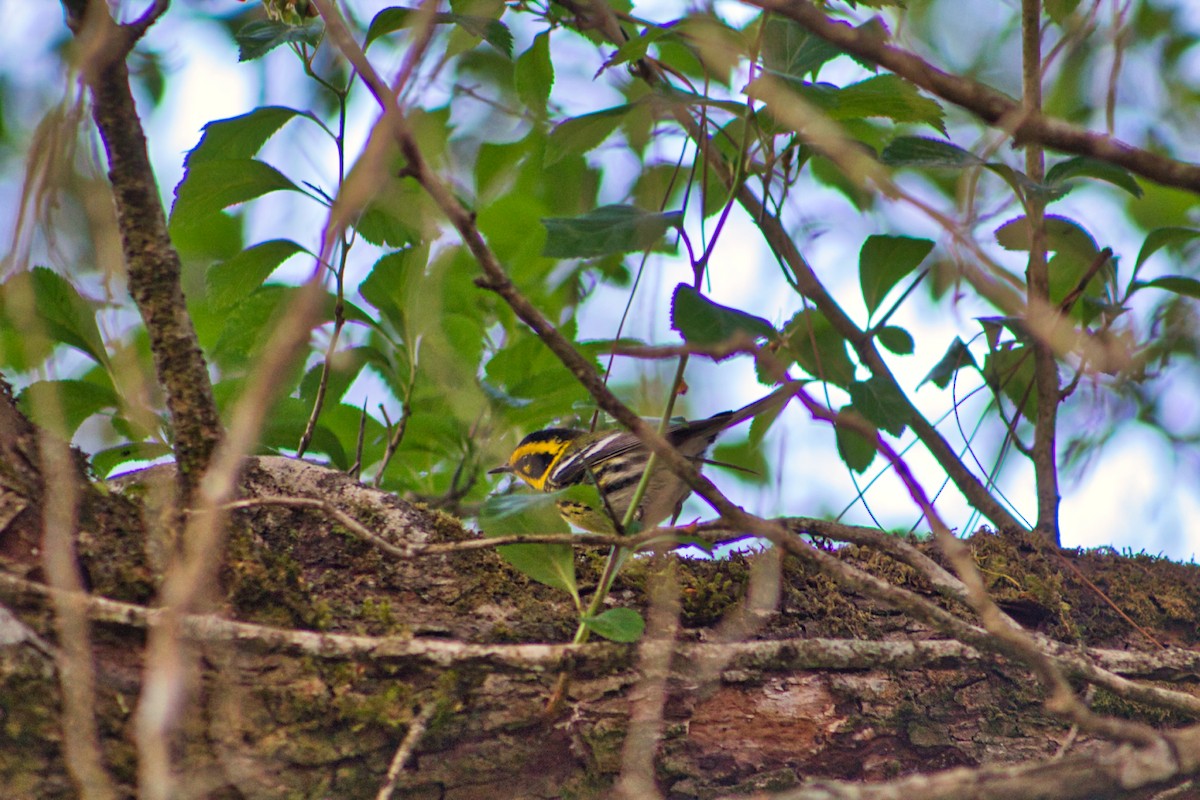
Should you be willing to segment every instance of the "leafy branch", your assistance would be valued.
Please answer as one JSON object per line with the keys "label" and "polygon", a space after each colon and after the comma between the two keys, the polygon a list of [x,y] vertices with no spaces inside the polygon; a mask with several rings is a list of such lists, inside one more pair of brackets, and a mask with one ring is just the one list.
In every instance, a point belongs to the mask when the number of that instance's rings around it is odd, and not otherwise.
{"label": "leafy branch", "polygon": [[875,30],[863,30],[835,22],[806,0],[745,0],[749,4],[788,17],[818,36],[846,52],[890,70],[919,87],[972,112],[988,125],[1004,127],[1008,119],[1021,119],[1013,132],[1018,143],[1033,142],[1064,152],[1084,155],[1116,165],[1165,185],[1200,191],[1200,167],[1122,143],[1105,134],[1090,132],[1036,112],[1030,113],[1017,102],[985,84],[940,70],[918,56],[891,44]]}

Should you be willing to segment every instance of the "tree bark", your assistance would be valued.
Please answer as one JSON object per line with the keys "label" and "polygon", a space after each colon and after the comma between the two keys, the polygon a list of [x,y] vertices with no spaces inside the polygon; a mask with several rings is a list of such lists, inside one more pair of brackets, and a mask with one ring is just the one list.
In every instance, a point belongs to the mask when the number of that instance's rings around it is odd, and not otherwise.
{"label": "tree bark", "polygon": [[[394,798],[606,797],[623,768],[622,747],[641,684],[636,646],[601,644],[573,647],[529,643],[568,642],[576,622],[565,594],[527,581],[488,549],[397,559],[346,531],[318,509],[265,505],[236,511],[221,586],[223,614],[188,618],[185,637],[203,656],[204,671],[179,754],[184,782],[214,797],[373,797],[414,719],[427,720],[396,782]],[[847,780],[881,793],[902,775],[927,782],[928,796],[991,797],[986,788],[1040,785],[1079,791],[1045,796],[1134,797],[1192,774],[1186,766],[1131,779],[1096,766],[1138,763],[1129,752],[1075,734],[1042,709],[1043,697],[1026,669],[946,640],[888,608],[839,591],[831,580],[794,560],[783,562],[778,602],[749,641],[729,640],[760,553],[715,562],[664,555],[639,559],[617,581],[613,602],[645,609],[645,593],[672,561],[681,587],[680,629],[671,658],[652,779],[663,797],[714,797],[794,789],[796,797],[897,796],[845,793]],[[1154,674],[1196,695],[1200,658],[1193,658],[1200,570],[1168,561],[1077,553],[1071,561],[1157,637],[1183,645],[1172,666],[1134,652],[1152,647],[1092,591],[1028,541],[979,533],[971,542],[999,600],[1029,627],[1060,639],[1108,648],[1091,656],[1128,674]],[[77,546],[92,583],[98,718],[106,763],[125,795],[133,793],[135,752],[129,734],[141,675],[142,644],[156,612],[145,607],[157,575],[142,519],[154,513],[155,483],[172,484],[170,469],[160,467],[119,480],[92,501]],[[14,798],[74,797],[63,760],[54,662],[43,644],[53,637],[46,590],[12,559],[0,577],[0,596],[16,615],[0,649],[0,688],[8,737],[0,747],[0,782]],[[475,537],[450,517],[423,510],[321,467],[281,458],[252,459],[245,472],[245,498],[320,497],[399,545],[462,541]],[[932,594],[932,586],[917,572],[868,547],[845,546],[837,556],[901,586]],[[1188,721],[1185,714],[1142,706],[1098,690],[1092,706],[1166,727]],[[573,671],[568,704],[551,720],[542,715],[560,667]],[[583,586],[596,579],[600,556],[584,550],[577,557]],[[0,441],[10,473],[28,424]],[[961,794],[933,794],[940,780]],[[0,544],[23,534],[13,523]],[[24,499],[32,510],[41,500],[32,490]]]}

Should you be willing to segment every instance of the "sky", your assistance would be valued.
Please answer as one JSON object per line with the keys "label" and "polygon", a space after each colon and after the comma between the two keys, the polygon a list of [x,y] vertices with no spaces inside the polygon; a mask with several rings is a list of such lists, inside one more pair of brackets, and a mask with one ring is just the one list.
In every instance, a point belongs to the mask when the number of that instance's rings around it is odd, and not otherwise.
{"label": "sky", "polygon": [[[1200,496],[1194,489],[1195,465],[1182,465],[1162,438],[1139,424],[1126,424],[1087,469],[1064,475],[1061,523],[1065,546],[1110,547],[1189,560],[1200,548]],[[182,157],[196,142],[205,122],[244,113],[261,104],[287,102],[297,94],[276,76],[259,95],[223,33],[193,23],[174,10],[151,31],[150,44],[165,57],[172,87],[166,101],[146,120],[152,156],[161,185],[169,191],[182,176]],[[766,514],[837,515],[857,493],[851,475],[836,457],[830,427],[813,421],[798,404],[790,408],[764,445],[768,460],[778,466],[765,488],[748,485],[731,472],[712,471],[713,479],[747,510]],[[855,298],[857,251],[866,235],[881,233],[939,236],[936,227],[910,209],[890,207],[873,214],[851,214],[841,195],[810,182],[803,185],[805,218],[792,221],[805,256],[838,297]],[[799,297],[779,292],[778,268],[751,220],[735,211],[715,250],[707,293],[715,299],[781,325],[802,307]],[[949,395],[930,386],[915,389],[956,335],[970,340],[979,330],[975,317],[994,311],[968,303],[938,306],[920,299],[902,306],[893,322],[912,330],[919,343],[936,342],[911,356],[890,358],[896,377],[934,419],[951,410]],[[0,0],[7,22],[0,30],[0,69],[19,80],[45,80],[44,67],[21,57],[35,40],[49,42],[61,34],[61,20],[39,4]],[[758,384],[747,360],[734,360],[715,365],[692,362],[686,406],[689,415],[704,416],[751,402],[770,390]],[[635,302],[637,325],[626,334],[665,344],[677,340],[668,320],[669,296],[677,283],[691,281],[691,269],[683,258],[657,263]],[[878,459],[858,485],[879,477],[861,502],[846,511],[846,522],[926,530],[903,488]],[[1097,194],[1082,190],[1059,210],[1102,227],[1119,253],[1135,254],[1142,235]],[[581,338],[612,337],[612,320],[628,298],[624,290],[603,287],[580,312]],[[1035,513],[1032,471],[1020,457],[1012,458],[1001,486],[1012,507],[1027,519]],[[952,488],[939,495],[937,507],[950,526],[965,534],[981,524],[958,494]],[[938,494],[942,474],[919,446],[905,456],[930,495]],[[588,103],[595,103],[590,66],[581,63],[574,72],[559,70],[559,86],[590,87]],[[351,153],[375,116],[369,103],[354,107]],[[267,213],[253,218],[253,226],[266,233],[284,224],[305,227]],[[960,407],[962,425],[972,427],[983,410],[982,400],[974,399]],[[1181,418],[1198,414],[1190,391],[1171,401]],[[298,168],[320,173],[330,168],[301,147]],[[224,1],[190,5],[219,13],[241,5]],[[693,498],[684,516],[704,516],[705,507]],[[0,200],[11,201],[19,187],[0,185]],[[517,53],[528,44],[529,33],[517,31]],[[847,309],[861,321],[866,313],[850,299]],[[978,448],[985,454],[995,453],[985,436]],[[954,439],[954,421],[938,426]],[[843,64],[821,78],[836,79]],[[619,180],[606,190],[619,195]],[[617,378],[634,379],[625,367]],[[900,448],[912,441],[910,433],[899,441]],[[647,16],[664,4],[645,6]],[[292,262],[299,275],[308,267]],[[699,227],[688,229],[698,241]],[[976,386],[960,386],[963,395]]]}

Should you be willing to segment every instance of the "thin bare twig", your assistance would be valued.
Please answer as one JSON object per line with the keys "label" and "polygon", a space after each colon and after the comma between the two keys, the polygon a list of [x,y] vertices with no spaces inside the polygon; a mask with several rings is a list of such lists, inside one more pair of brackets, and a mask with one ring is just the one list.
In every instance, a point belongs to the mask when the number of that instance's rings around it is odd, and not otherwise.
{"label": "thin bare twig", "polygon": [[318,498],[274,496],[265,496],[238,500],[223,504],[222,509],[233,510],[267,506],[305,508],[319,511],[331,517],[352,533],[386,553],[400,559],[424,557],[479,550],[493,549],[500,546],[517,543],[537,543],[587,545],[634,546],[653,541],[661,541],[671,529],[656,529],[631,537],[588,533],[576,534],[519,534],[441,543],[393,542],[376,533],[331,503]]}
{"label": "thin bare twig", "polygon": [[[714,644],[730,644],[743,641],[752,641],[778,608],[782,585],[783,549],[774,547],[761,553],[751,564],[748,587],[745,597],[734,611],[726,615],[710,636],[708,641]],[[710,685],[727,669],[729,659],[735,651],[714,649],[711,658],[696,661],[696,679],[701,686]]]}
{"label": "thin bare twig", "polygon": [[376,796],[377,800],[390,800],[394,792],[404,767],[411,758],[415,749],[424,735],[430,722],[438,707],[436,701],[428,701],[422,705],[419,711],[409,723],[408,728],[390,763],[385,779]]}
{"label": "thin bare twig", "polygon": [[650,587],[650,606],[646,630],[638,647],[638,666],[641,677],[630,693],[630,719],[622,749],[620,775],[614,787],[615,796],[627,800],[654,800],[662,797],[655,782],[655,760],[661,735],[675,638],[678,634],[680,606],[679,587],[673,564],[667,563],[665,576],[659,576]]}
{"label": "thin bare twig", "polygon": [[140,17],[124,26],[135,41],[141,38],[145,33],[169,8],[169,0],[154,0]]}
{"label": "thin bare twig", "polygon": [[656,360],[677,358],[682,356],[701,355],[717,360],[721,360],[730,356],[742,354],[757,355],[764,349],[746,334],[740,334],[726,341],[713,345],[690,344],[670,345],[631,345],[614,343],[608,351],[615,355],[650,360]]}
{"label": "thin bare twig", "polygon": [[[182,634],[192,643],[227,643],[250,650],[301,654],[321,659],[420,664],[445,666],[461,662],[486,664],[493,668],[542,672],[559,668],[568,657],[575,666],[590,669],[612,669],[627,663],[617,656],[629,648],[615,644],[480,644],[400,635],[379,637],[285,629],[230,620],[207,614],[181,615]],[[940,640],[880,642],[859,640],[787,639],[709,644],[677,643],[681,674],[694,679],[693,664],[723,659],[731,669],[755,668],[778,671],[813,669],[907,669],[979,660],[987,649],[968,642]],[[1200,652],[1178,649],[1150,654],[1098,648],[1084,651],[1039,637],[1039,644],[1072,676],[1094,683],[1120,697],[1200,718],[1200,699],[1183,692],[1132,682],[1123,676],[1190,678],[1200,676]],[[158,625],[165,611],[94,596],[81,598],[89,617],[95,621],[144,628]],[[872,587],[857,569],[838,574],[836,558],[795,541],[784,548],[816,564],[846,588],[870,595]],[[32,597],[51,599],[57,591],[45,585],[0,572],[0,596],[26,602]],[[896,595],[878,597],[906,611],[904,590],[871,578]],[[983,630],[968,625],[962,638],[986,638]],[[944,631],[957,635],[965,624],[946,614],[952,625]],[[913,616],[943,631],[935,618],[926,619],[918,606]]]}
{"label": "thin bare twig", "polygon": [[1127,623],[1149,641],[1160,649],[1166,649],[1165,645],[1160,642],[1147,630],[1136,622],[1115,602],[1093,582],[1074,564],[1064,555],[1060,552],[1054,552],[1057,559],[1119,615]]}
{"label": "thin bare twig", "polygon": [[57,652],[58,674],[63,706],[62,727],[65,762],[83,800],[115,800],[118,796],[112,779],[105,767],[95,713],[96,701],[91,633],[86,610],[87,591],[76,557],[75,541],[80,495],[75,464],[68,444],[43,431],[39,437],[41,469],[45,482],[42,553],[42,562],[48,584],[56,590],[52,596],[59,648]]}
{"label": "thin bare twig", "polygon": [[[417,368],[416,349],[420,343],[414,345],[409,358],[410,370],[409,379],[405,395],[401,400],[402,404],[400,417],[389,436],[384,455],[374,479],[373,485],[377,488],[381,486],[387,469],[395,453],[402,442],[406,432],[408,422],[412,414],[412,407],[411,400],[415,385]],[[392,427],[381,404],[380,408],[389,427]]]}

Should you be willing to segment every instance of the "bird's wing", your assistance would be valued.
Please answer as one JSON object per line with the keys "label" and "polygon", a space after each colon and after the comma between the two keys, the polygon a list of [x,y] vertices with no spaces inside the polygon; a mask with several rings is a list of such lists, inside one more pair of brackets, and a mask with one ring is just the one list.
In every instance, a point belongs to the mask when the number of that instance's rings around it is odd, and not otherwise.
{"label": "bird's wing", "polygon": [[603,437],[586,445],[554,466],[548,481],[553,485],[566,486],[584,480],[589,464],[594,464],[617,455],[625,453],[642,444],[634,434],[624,431],[614,431]]}

